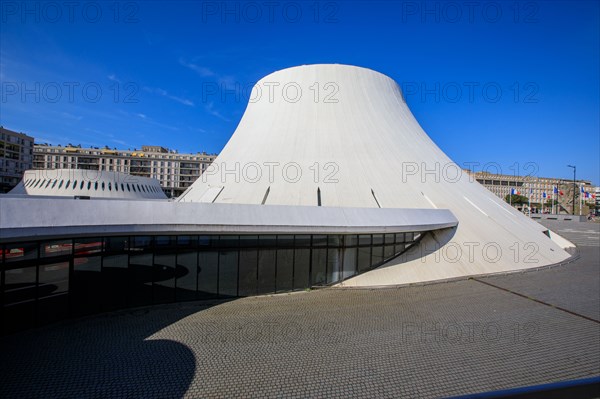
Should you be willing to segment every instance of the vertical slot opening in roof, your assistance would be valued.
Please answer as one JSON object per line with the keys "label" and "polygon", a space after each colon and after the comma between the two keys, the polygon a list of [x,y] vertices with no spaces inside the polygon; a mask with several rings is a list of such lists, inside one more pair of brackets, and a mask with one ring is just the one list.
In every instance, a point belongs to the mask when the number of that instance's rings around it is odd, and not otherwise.
{"label": "vertical slot opening in roof", "polygon": [[374,199],[378,207],[381,208],[380,202],[379,201],[373,189],[371,189],[371,192]]}
{"label": "vertical slot opening in roof", "polygon": [[264,195],[263,199],[261,203],[261,205],[264,205],[266,202],[270,192],[270,186],[269,186],[266,191]]}

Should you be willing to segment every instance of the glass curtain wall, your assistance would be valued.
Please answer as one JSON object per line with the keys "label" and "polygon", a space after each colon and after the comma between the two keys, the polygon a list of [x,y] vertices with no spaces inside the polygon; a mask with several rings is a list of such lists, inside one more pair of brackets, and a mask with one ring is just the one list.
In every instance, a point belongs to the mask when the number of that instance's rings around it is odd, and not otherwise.
{"label": "glass curtain wall", "polygon": [[77,316],[124,308],[179,301],[247,296],[303,290],[312,287],[334,284],[378,266],[405,251],[421,237],[421,233],[397,233],[393,234],[348,235],[148,235],[92,237],[4,244],[0,248],[0,319],[4,333],[43,324],[70,316]]}

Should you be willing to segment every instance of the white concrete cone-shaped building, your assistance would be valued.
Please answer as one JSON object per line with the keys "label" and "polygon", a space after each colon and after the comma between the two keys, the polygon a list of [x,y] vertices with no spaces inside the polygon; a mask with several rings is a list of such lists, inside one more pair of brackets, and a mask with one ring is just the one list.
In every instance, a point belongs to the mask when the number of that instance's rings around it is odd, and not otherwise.
{"label": "white concrete cone-shaped building", "polygon": [[571,256],[564,249],[573,245],[515,210],[471,178],[441,151],[422,129],[407,106],[397,83],[383,74],[360,67],[341,65],[308,65],[281,70],[265,77],[255,85],[247,108],[235,132],[212,166],[180,197],[179,201],[269,205],[294,205],[330,207],[449,209],[458,220],[458,227],[431,232],[409,251],[375,269],[345,281],[346,286],[388,285],[427,281],[537,267],[561,262]]}

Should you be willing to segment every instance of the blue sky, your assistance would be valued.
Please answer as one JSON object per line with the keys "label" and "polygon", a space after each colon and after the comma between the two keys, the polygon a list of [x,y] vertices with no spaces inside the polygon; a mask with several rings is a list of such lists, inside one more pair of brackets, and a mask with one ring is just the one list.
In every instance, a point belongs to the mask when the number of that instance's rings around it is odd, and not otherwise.
{"label": "blue sky", "polygon": [[291,66],[318,63],[344,63],[372,68],[393,78],[405,88],[407,103],[426,132],[457,163],[499,164],[504,173],[531,173],[526,164],[535,163],[534,175],[572,178],[568,163],[578,166],[578,176],[600,184],[600,26],[599,2],[550,1],[530,2],[313,1],[235,2],[192,1],[108,2],[5,2],[1,4],[0,68],[1,90],[0,125],[33,135],[39,142],[134,148],[143,144],[160,145],[186,152],[219,152],[233,133],[246,107],[247,95],[221,97],[207,92],[207,87],[247,87],[271,72]]}

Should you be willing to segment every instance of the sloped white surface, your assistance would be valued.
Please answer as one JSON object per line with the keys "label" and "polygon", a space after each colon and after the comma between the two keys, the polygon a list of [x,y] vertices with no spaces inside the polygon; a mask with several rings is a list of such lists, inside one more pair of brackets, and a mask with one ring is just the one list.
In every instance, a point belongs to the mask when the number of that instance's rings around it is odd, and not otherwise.
{"label": "sloped white surface", "polygon": [[[322,206],[345,207],[420,208],[450,209],[459,221],[458,228],[436,233],[436,237],[428,236],[421,242],[422,252],[412,257],[398,258],[383,267],[346,281],[345,285],[371,285],[396,284],[535,267],[559,262],[569,257],[568,253],[541,232],[546,229],[518,212],[468,176],[441,151],[422,129],[403,100],[399,86],[387,76],[365,68],[341,65],[310,65],[281,70],[265,77],[254,87],[263,93],[250,102],[234,134],[214,163],[213,169],[200,178],[179,200],[197,202],[211,186],[224,186],[215,203],[317,205],[319,189]],[[294,92],[299,87],[303,95],[297,99]],[[302,177],[296,181],[296,169],[301,169]],[[283,87],[288,87],[288,101],[284,97]],[[258,166],[262,173],[258,179],[254,172]],[[334,170],[334,181],[325,178]],[[310,87],[320,89],[318,98]],[[286,164],[289,172],[285,177],[282,172]],[[451,254],[452,249],[461,252],[461,256]],[[320,172],[315,182],[315,167]],[[269,87],[273,87],[272,96],[268,95]],[[266,165],[274,165],[271,173]]]}
{"label": "sloped white surface", "polygon": [[131,199],[167,199],[157,179],[131,175],[114,171],[105,171],[74,169],[42,169],[38,170],[29,170],[25,171],[22,181],[10,191],[10,194],[17,195],[48,196],[63,197],[88,196],[92,198]]}

